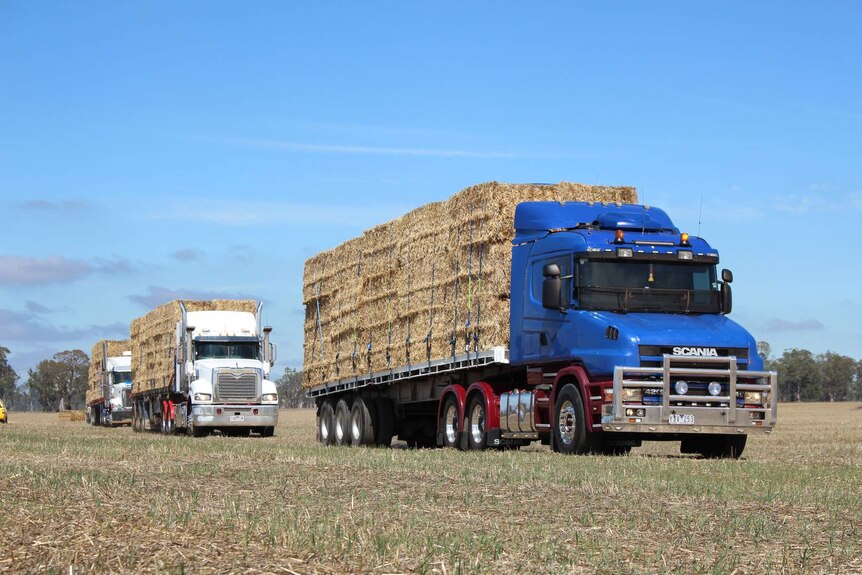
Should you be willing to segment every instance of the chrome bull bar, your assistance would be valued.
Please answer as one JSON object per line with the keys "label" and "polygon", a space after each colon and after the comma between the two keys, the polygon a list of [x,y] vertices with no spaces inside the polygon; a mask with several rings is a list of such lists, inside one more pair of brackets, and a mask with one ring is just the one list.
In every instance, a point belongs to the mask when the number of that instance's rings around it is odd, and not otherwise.
{"label": "chrome bull bar", "polygon": [[[737,370],[737,357],[686,357],[663,355],[662,367],[614,367],[613,400],[609,413],[606,404],[602,419],[602,430],[611,432],[674,433],[770,433],[777,420],[777,372]],[[727,387],[727,393],[715,396],[707,392],[679,394],[672,391],[675,383],[684,378],[713,379]],[[651,389],[661,387],[661,404],[623,403],[623,389]],[[766,394],[766,400],[762,397],[757,407],[742,407],[737,405],[737,392],[756,391]],[[692,367],[692,364],[715,364],[715,368]],[[739,378],[758,381],[757,383],[739,382]],[[675,405],[683,401],[688,405]],[[626,410],[635,412],[627,415]]]}

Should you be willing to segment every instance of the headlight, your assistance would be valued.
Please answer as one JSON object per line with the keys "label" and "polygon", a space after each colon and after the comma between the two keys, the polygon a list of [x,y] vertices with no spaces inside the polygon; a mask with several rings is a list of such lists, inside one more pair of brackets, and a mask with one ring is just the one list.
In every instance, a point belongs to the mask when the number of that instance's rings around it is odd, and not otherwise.
{"label": "headlight", "polygon": [[758,391],[744,391],[744,403],[749,404],[758,404],[762,403],[762,392]]}
{"label": "headlight", "polygon": [[638,388],[623,388],[621,398],[622,396],[622,401],[637,402],[641,402],[643,395],[642,389]]}
{"label": "headlight", "polygon": [[278,394],[276,393],[274,394],[263,394],[262,397],[262,401],[265,402],[277,402],[278,400]]}
{"label": "headlight", "polygon": [[202,401],[207,402],[211,401],[212,397],[212,395],[211,394],[203,393],[195,393],[194,396],[194,400],[197,401]]}
{"label": "headlight", "polygon": [[713,396],[718,396],[721,392],[721,383],[714,381],[709,383],[708,388],[709,393]]}
{"label": "headlight", "polygon": [[676,382],[674,387],[677,394],[682,395],[686,394],[688,390],[688,385],[686,381],[681,380]]}

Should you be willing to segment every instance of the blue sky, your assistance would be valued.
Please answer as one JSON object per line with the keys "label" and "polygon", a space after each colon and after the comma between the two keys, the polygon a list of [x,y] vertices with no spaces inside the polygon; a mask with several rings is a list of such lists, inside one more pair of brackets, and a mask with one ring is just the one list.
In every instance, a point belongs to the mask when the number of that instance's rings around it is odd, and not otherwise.
{"label": "blue sky", "polygon": [[124,336],[130,320],[175,297],[249,296],[263,299],[282,367],[301,367],[302,326],[301,279],[304,259],[426,202],[445,199],[465,187],[482,181],[571,182],[636,185],[642,201],[665,209],[681,229],[700,233],[722,252],[722,264],[735,272],[735,319],[779,353],[792,346],[862,357],[862,270],[856,255],[855,231],[862,213],[862,39],[862,5],[857,2],[793,3],[503,2],[499,3],[315,2],[6,2],[0,2],[0,342],[12,350],[11,361],[19,374],[61,349],[89,349],[98,338]]}

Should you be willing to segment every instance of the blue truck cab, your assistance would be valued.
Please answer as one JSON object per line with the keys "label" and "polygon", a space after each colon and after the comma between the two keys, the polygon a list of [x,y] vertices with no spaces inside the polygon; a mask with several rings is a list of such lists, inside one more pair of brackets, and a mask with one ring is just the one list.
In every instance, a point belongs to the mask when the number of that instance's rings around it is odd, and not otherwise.
{"label": "blue truck cab", "polygon": [[[703,239],[680,232],[663,210],[643,205],[588,203],[528,202],[517,205],[512,255],[510,361],[557,380],[558,371],[576,365],[589,383],[580,385],[580,397],[572,399],[570,410],[584,409],[589,430],[566,429],[566,408],[558,405],[551,422],[558,448],[583,450],[597,431],[611,433],[619,446],[635,445],[644,439],[681,439],[683,452],[733,456],[742,451],[747,434],[758,431],[769,432],[776,421],[776,374],[764,372],[753,336],[727,316],[732,311],[731,271],[718,272],[719,253]],[[581,419],[573,412],[572,425]]]}

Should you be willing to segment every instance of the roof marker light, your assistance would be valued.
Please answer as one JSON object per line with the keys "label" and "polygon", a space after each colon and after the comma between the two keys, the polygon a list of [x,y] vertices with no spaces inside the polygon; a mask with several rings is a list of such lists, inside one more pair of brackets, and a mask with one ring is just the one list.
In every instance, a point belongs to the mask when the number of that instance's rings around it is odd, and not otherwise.
{"label": "roof marker light", "polygon": [[614,242],[619,244],[620,243],[624,243],[624,234],[623,230],[622,230],[617,229],[615,234],[615,238]]}
{"label": "roof marker light", "polygon": [[682,233],[680,236],[680,245],[685,246],[690,246],[689,238],[689,234],[687,233]]}

